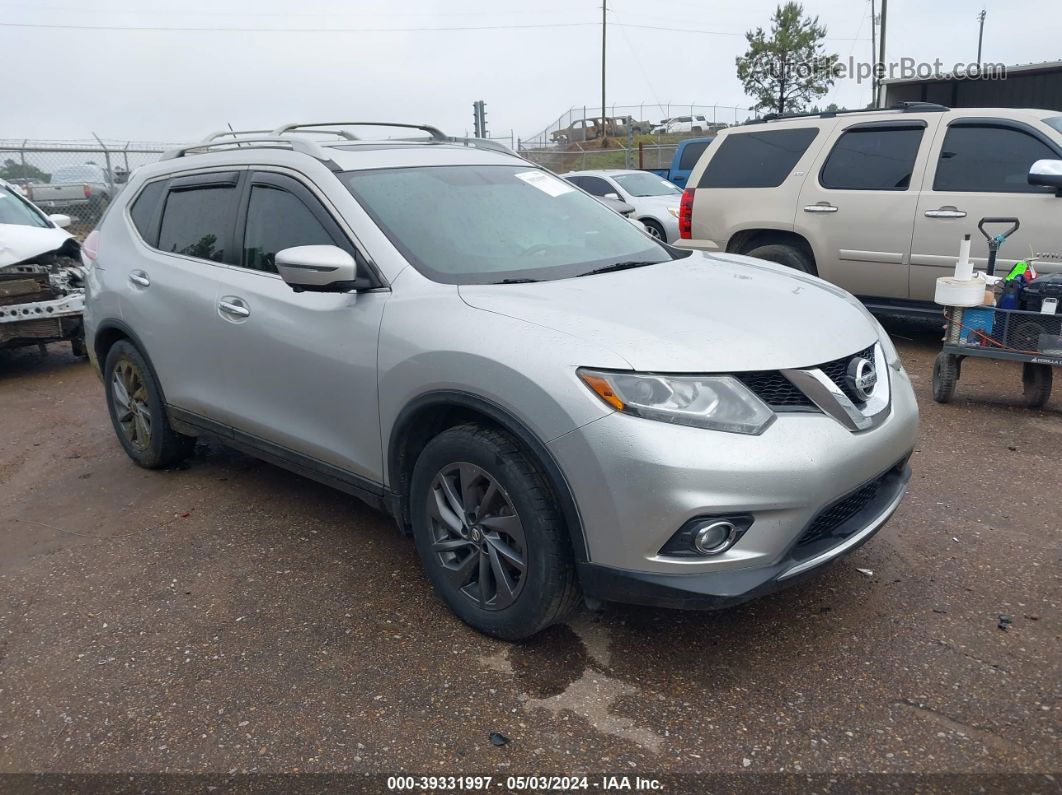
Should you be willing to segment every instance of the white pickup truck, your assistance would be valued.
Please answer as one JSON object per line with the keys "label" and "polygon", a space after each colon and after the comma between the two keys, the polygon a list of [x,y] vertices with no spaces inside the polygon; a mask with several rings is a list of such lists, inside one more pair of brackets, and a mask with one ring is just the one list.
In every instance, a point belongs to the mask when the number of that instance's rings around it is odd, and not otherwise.
{"label": "white pickup truck", "polygon": [[50,183],[27,186],[28,198],[44,210],[51,212],[58,211],[72,213],[85,222],[95,222],[99,220],[114,194],[116,189],[114,176],[104,168],[91,163],[87,164],[59,167],[51,176]]}
{"label": "white pickup truck", "polygon": [[80,258],[80,245],[74,237],[63,229],[72,220],[66,215],[46,215],[23,197],[12,185],[0,179],[0,349],[62,341],[70,341],[74,355],[85,356],[83,324],[84,290],[85,273]]}

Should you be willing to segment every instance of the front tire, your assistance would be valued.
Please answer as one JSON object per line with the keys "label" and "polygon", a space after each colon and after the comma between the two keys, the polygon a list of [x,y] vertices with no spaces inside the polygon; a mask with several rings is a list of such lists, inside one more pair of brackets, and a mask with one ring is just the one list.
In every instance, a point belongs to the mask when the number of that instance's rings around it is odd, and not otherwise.
{"label": "front tire", "polygon": [[111,347],[105,360],[104,371],[107,405],[114,429],[123,448],[135,464],[148,469],[157,469],[172,466],[191,455],[195,444],[195,438],[179,434],[170,426],[158,384],[152,370],[139,350],[128,341],[120,340]]}
{"label": "front tire", "polygon": [[951,402],[959,379],[959,362],[957,356],[941,352],[935,359],[932,377],[932,387],[933,397],[936,402],[944,404]]}
{"label": "front tire", "polygon": [[640,219],[650,235],[663,242],[667,242],[666,234],[660,223],[653,219],[650,218]]}
{"label": "front tire", "polygon": [[540,465],[507,436],[493,429],[473,423],[445,430],[429,442],[415,463],[409,496],[415,544],[424,569],[439,595],[462,620],[481,632],[508,640],[522,640],[561,620],[575,607],[579,596],[568,536],[553,494]]}

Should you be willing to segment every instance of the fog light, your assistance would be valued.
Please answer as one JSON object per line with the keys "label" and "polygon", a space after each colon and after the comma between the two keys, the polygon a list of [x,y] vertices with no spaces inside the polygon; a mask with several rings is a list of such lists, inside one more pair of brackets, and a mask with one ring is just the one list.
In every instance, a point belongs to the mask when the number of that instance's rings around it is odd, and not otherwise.
{"label": "fog light", "polygon": [[698,528],[695,532],[693,538],[693,546],[700,555],[716,555],[728,549],[736,539],[737,527],[731,522],[723,520],[708,523]]}
{"label": "fog light", "polygon": [[754,521],[752,515],[732,515],[730,516],[698,516],[687,521],[671,537],[659,551],[660,555],[670,557],[701,558],[719,555],[733,547],[751,527]]}

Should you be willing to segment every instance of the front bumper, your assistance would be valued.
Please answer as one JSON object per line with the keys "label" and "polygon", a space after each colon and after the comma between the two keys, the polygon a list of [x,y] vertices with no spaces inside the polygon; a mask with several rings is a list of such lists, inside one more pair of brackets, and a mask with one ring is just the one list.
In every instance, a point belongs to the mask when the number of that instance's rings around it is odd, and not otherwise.
{"label": "front bumper", "polygon": [[[614,600],[674,604],[688,600],[729,603],[788,583],[801,574],[856,547],[879,529],[900,501],[907,478],[906,461],[917,440],[918,409],[907,373],[890,368],[891,400],[887,414],[875,427],[854,433],[829,416],[815,413],[782,413],[760,437],[714,432],[613,413],[552,441],[549,446],[575,494],[587,543],[588,561],[581,569],[586,593]],[[691,518],[752,515],[753,523],[732,548],[714,557],[661,555],[659,550]],[[881,486],[871,504],[860,503],[857,528],[846,525],[847,535],[829,534],[826,545],[796,548],[806,530],[841,498],[880,480]]]}
{"label": "front bumper", "polygon": [[686,575],[626,571],[589,563],[580,563],[578,568],[581,585],[586,596],[601,600],[682,609],[719,609],[735,605],[798,583],[811,576],[821,567],[851,553],[872,537],[886,524],[903,498],[911,471],[904,460],[882,478],[882,486],[875,500],[834,531],[834,542],[807,549],[795,544],[780,563],[759,568]]}

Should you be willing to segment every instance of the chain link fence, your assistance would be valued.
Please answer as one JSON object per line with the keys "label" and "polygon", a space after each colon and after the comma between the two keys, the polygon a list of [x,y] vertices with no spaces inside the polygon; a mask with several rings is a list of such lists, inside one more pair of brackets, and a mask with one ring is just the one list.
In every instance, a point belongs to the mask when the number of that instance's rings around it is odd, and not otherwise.
{"label": "chain link fence", "polygon": [[123,187],[132,171],[138,167],[158,160],[162,153],[175,145],[161,142],[128,142],[98,139],[89,141],[44,141],[25,139],[0,139],[0,177],[16,186],[46,213],[70,215],[72,222],[71,231],[82,236],[96,224],[110,202]]}
{"label": "chain link fence", "polygon": [[626,168],[669,169],[679,141],[713,135],[723,128],[757,118],[757,114],[745,108],[730,106],[686,104],[611,105],[603,123],[599,106],[572,107],[538,134],[518,141],[519,154],[557,173],[573,170]]}
{"label": "chain link fence", "polygon": [[518,141],[520,149],[535,150],[563,147],[572,144],[617,137],[624,138],[632,131],[634,135],[709,134],[712,130],[738,124],[757,116],[747,108],[732,106],[667,103],[644,103],[635,105],[606,105],[607,115],[602,123],[600,106],[587,105],[572,107],[541,131]]}

